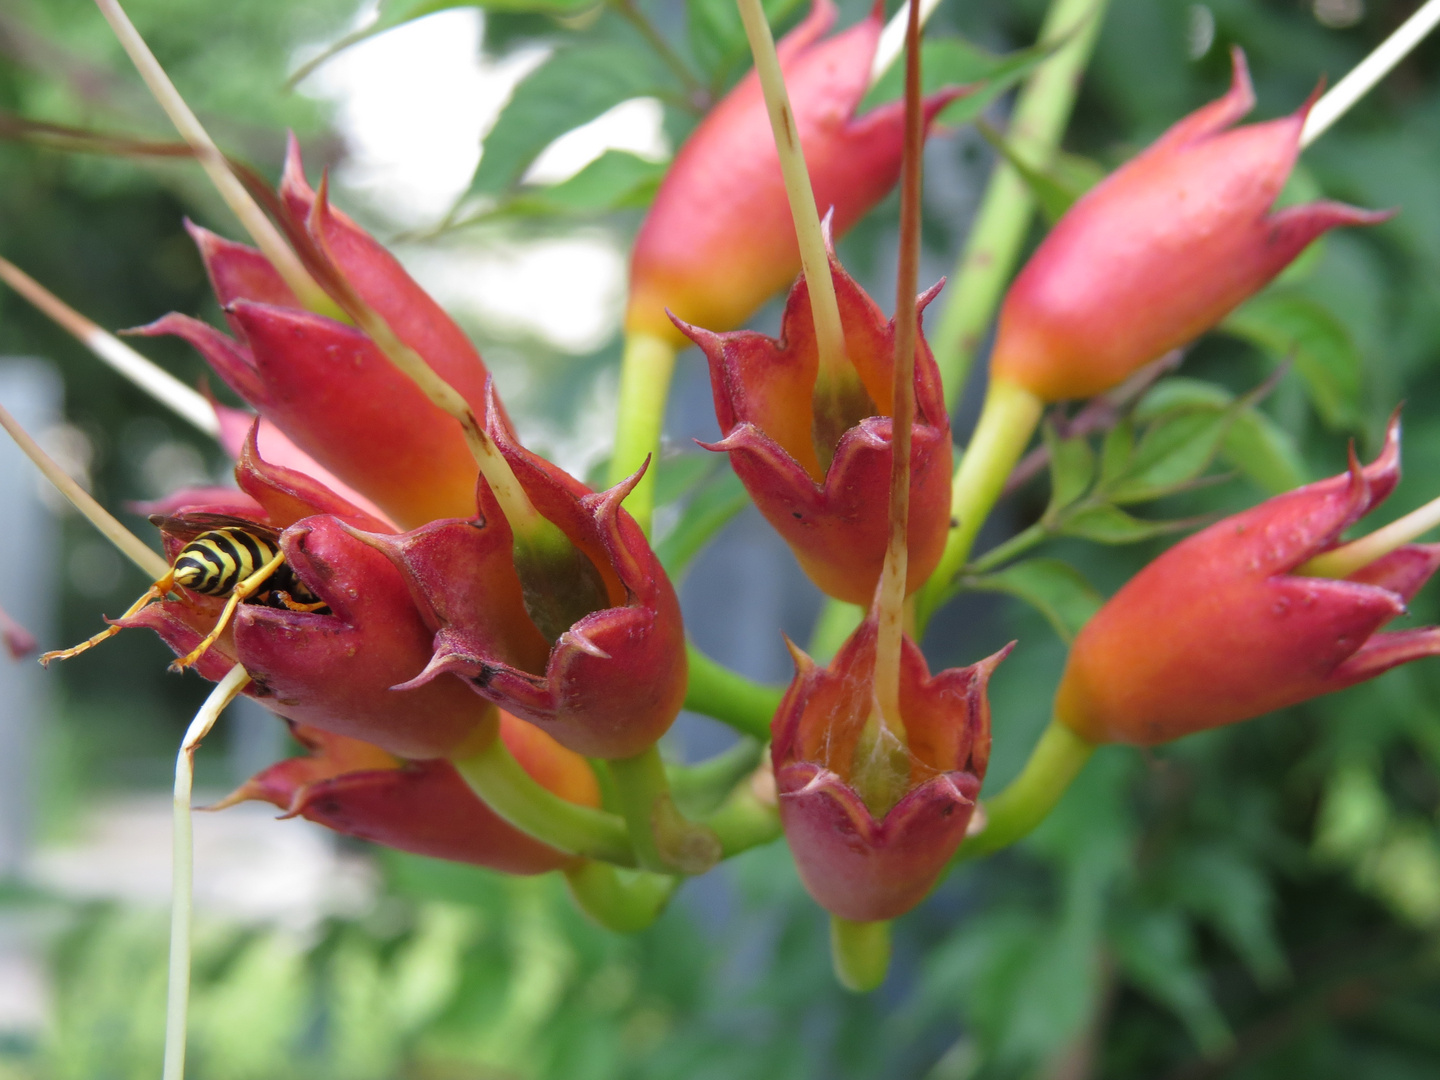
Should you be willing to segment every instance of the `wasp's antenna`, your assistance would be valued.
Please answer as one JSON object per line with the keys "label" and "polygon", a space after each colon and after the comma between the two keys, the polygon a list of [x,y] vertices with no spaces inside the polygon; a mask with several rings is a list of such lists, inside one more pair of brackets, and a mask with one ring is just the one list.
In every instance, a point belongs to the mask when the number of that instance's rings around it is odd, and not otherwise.
{"label": "wasp's antenna", "polygon": [[211,404],[205,397],[62,301],[9,261],[0,256],[0,278],[35,307],[78,340],[101,360],[133,384],[206,435],[215,438],[220,434],[219,421]]}
{"label": "wasp's antenna", "polygon": [[117,0],[96,0],[97,5],[157,102],[166,113],[182,138],[190,145],[217,191],[273,266],[308,310],[325,313],[333,311],[333,302],[311,276],[279,231],[247,191],[199,120],[186,103]]}

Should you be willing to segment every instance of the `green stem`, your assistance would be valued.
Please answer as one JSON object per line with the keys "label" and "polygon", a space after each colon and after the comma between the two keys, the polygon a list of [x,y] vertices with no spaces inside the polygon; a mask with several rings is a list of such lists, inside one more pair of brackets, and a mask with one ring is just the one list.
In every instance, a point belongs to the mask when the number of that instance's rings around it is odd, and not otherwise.
{"label": "green stem", "polygon": [[1006,847],[1027,835],[1048,816],[1093,753],[1095,746],[1083,739],[1058,720],[1052,721],[1036,745],[1021,773],[998,795],[982,804],[986,816],[983,830],[965,841],[956,856],[958,861],[987,855]]}
{"label": "green stem", "polygon": [[649,457],[650,463],[645,474],[625,502],[627,509],[648,536],[653,513],[656,473],[666,403],[677,351],[670,342],[640,331],[627,332],[622,364],[615,445],[608,478],[612,485],[629,478]]}
{"label": "green stem", "polygon": [[916,595],[915,615],[917,637],[949,591],[956,575],[964,565],[983,524],[1030,439],[1042,415],[1043,402],[1029,390],[1004,380],[992,379],[974,435],[961,460],[952,485],[952,527],[939,563],[928,582]]}
{"label": "green stem", "polygon": [[829,663],[846,639],[855,631],[865,616],[865,609],[857,605],[831,598],[825,604],[813,628],[808,650],[809,655],[819,663]]}
{"label": "green stem", "polygon": [[991,549],[964,568],[967,573],[983,574],[1010,561],[1044,541],[1051,533],[1043,523],[1037,522],[999,545]]}
{"label": "green stem", "polygon": [[890,922],[853,922],[831,915],[831,938],[832,962],[837,979],[845,988],[857,993],[867,992],[877,988],[883,983],[888,970],[891,952]]}
{"label": "green stem", "polygon": [[720,842],[708,827],[688,821],[678,810],[669,789],[664,765],[657,747],[653,746],[630,758],[610,760],[609,767],[617,785],[620,803],[638,861],[642,868],[660,873],[701,874],[714,866],[721,856]]}
{"label": "green stem", "polygon": [[624,821],[614,814],[570,802],[553,793],[531,777],[509,752],[498,736],[485,749],[470,757],[452,762],[477,796],[492,810],[512,826],[559,851],[627,866],[635,866],[636,856],[631,846]]}
{"label": "green stem", "polygon": [[752,848],[773,842],[783,834],[777,808],[758,799],[749,780],[741,780],[721,807],[706,819],[706,823],[720,839],[722,860],[730,858]]}
{"label": "green stem", "polygon": [[687,643],[689,678],[684,708],[718,719],[740,732],[764,742],[770,738],[770,723],[782,700],[784,688],[756,683],[730,670],[702,653],[692,644]]}
{"label": "green stem", "polygon": [[608,864],[586,860],[573,865],[564,871],[572,897],[580,908],[607,929],[621,933],[635,933],[651,925],[664,910],[678,883],[678,878],[639,871],[625,871]]}
{"label": "green stem", "polygon": [[[1013,166],[1001,161],[992,175],[960,259],[951,279],[945,306],[930,339],[952,411],[956,406],[976,354],[1020,255],[1036,204],[1028,185]],[[1069,36],[1069,41],[1035,70],[1018,96],[1007,136],[1007,143],[1026,161],[1042,167],[1057,149],[1073,108],[1081,75],[1088,61],[1104,14],[1106,0],[1053,0],[1039,39],[1047,43]]]}
{"label": "green stem", "polygon": [[756,769],[762,758],[764,748],[758,740],[744,736],[729,750],[692,766],[672,765],[666,769],[671,792],[676,803],[687,816],[698,818],[711,813],[721,806],[739,783]]}

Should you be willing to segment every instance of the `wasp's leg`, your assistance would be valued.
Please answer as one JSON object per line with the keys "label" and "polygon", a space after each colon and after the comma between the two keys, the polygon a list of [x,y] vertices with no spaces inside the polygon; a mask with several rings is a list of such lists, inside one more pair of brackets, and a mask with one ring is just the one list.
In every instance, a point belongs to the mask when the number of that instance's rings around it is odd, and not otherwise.
{"label": "wasp's leg", "polygon": [[311,603],[303,603],[295,601],[288,592],[280,591],[275,596],[287,610],[298,612],[316,612],[329,606],[323,601],[318,601]]}
{"label": "wasp's leg", "polygon": [[[118,633],[123,628],[118,625],[110,625],[105,629],[78,645],[68,649],[48,652],[39,657],[40,664],[48,666],[51,661],[68,659],[86,651]],[[150,587],[116,622],[122,621],[131,617],[154,601],[163,598],[173,586],[174,580],[173,570],[154,583]]]}
{"label": "wasp's leg", "polygon": [[256,592],[265,582],[284,562],[283,554],[277,554],[274,558],[237,584],[230,596],[214,628],[191,653],[171,663],[169,670],[180,671],[198,661],[221,635],[232,617],[237,606]]}

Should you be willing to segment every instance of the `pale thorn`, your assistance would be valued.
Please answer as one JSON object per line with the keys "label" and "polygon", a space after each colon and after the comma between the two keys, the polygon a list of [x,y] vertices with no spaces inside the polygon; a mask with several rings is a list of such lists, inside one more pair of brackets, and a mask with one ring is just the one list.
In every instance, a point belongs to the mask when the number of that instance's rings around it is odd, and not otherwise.
{"label": "pale thorn", "polygon": [[610,655],[582,633],[572,629],[565,632],[561,637],[559,643],[572,645],[581,651],[595,658],[605,660],[611,659]]}
{"label": "pale thorn", "polygon": [[966,830],[966,837],[973,837],[983,833],[988,823],[988,819],[984,803],[977,801]]}
{"label": "pale thorn", "polygon": [[[909,9],[909,0],[905,1],[882,30],[872,62],[869,89],[873,90],[903,52]],[[922,28],[940,4],[940,0],[921,0],[919,11],[920,24]]]}
{"label": "pale thorn", "polygon": [[308,272],[288,243],[231,169],[223,154],[173,84],[117,0],[94,0],[157,102],[165,112],[180,135],[192,149],[216,190],[278,273],[309,311],[328,313],[335,307],[329,297]]}
{"label": "pale thorn", "polygon": [[0,423],[51,484],[121,552],[152,580],[159,580],[170,572],[170,565],[161,555],[149,547],[106,510],[55,462],[1,405]]}
{"label": "pale thorn", "polygon": [[193,840],[191,803],[193,780],[194,753],[222,712],[251,680],[243,665],[236,663],[221,681],[217,683],[187,729],[177,758],[173,797],[172,868],[172,907],[165,1043],[162,1080],[184,1080],[191,959],[191,934],[193,891]]}
{"label": "pale thorn", "polygon": [[62,301],[9,261],[0,256],[0,278],[36,308],[78,340],[101,360],[126,379],[201,432],[213,438],[219,437],[220,425],[213,407],[205,397]]}
{"label": "pale thorn", "polygon": [[1440,22],[1440,0],[1429,0],[1333,87],[1320,98],[1310,110],[1303,125],[1299,141],[1302,148],[1308,147],[1399,64]]}
{"label": "pale thorn", "polygon": [[787,793],[794,797],[802,796],[840,784],[844,787],[844,783],[836,773],[827,769],[819,769],[812,778],[804,787],[793,793]]}
{"label": "pale thorn", "polygon": [[1366,536],[1316,556],[1300,566],[1293,572],[1299,575],[1343,579],[1416,539],[1433,528],[1440,526],[1440,497],[1393,522],[1374,531]]}

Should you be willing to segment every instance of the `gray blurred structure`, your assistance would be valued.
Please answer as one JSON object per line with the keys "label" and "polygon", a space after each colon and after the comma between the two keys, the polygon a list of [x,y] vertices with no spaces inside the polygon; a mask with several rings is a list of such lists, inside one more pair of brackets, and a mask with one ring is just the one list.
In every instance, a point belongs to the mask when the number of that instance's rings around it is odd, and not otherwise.
{"label": "gray blurred structure", "polygon": [[[38,484],[44,482],[20,449],[7,437],[0,437],[0,605],[41,643],[50,643],[58,542],[58,524],[39,499]],[[32,830],[36,744],[35,735],[46,706],[47,686],[43,672],[33,657],[17,660],[0,654],[0,879],[19,876],[28,853]],[[57,422],[61,414],[62,382],[53,368],[42,361],[24,358],[0,358],[0,402],[28,432],[38,436]]]}

